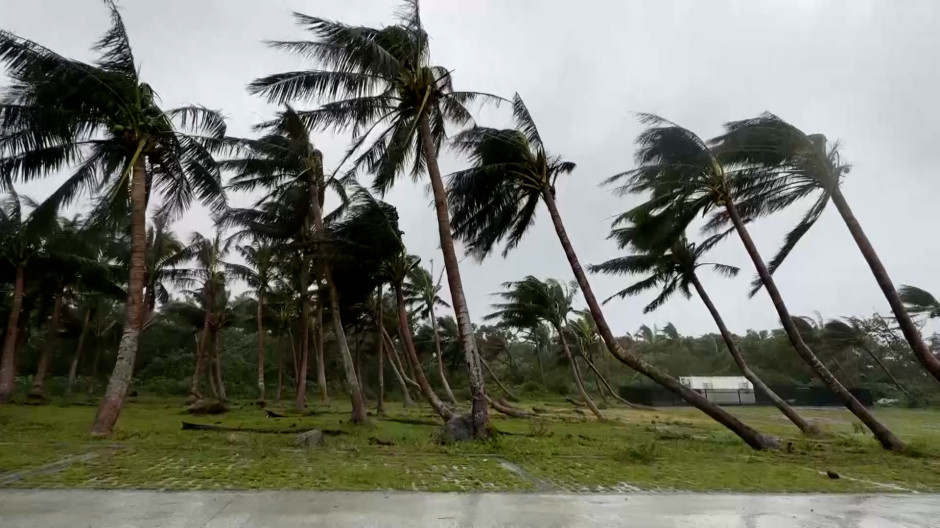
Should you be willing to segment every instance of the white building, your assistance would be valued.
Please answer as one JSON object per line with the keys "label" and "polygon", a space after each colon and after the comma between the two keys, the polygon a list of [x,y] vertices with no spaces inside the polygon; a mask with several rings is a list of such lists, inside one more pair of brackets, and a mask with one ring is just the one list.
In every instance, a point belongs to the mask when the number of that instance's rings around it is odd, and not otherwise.
{"label": "white building", "polygon": [[680,378],[680,383],[700,393],[707,399],[716,403],[730,405],[754,405],[756,402],[753,385],[743,376],[689,376]]}

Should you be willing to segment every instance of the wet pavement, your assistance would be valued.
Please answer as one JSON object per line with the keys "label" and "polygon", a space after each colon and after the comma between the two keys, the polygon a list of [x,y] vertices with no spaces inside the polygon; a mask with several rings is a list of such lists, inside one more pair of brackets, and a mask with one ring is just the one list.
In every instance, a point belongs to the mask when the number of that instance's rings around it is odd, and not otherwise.
{"label": "wet pavement", "polygon": [[266,492],[187,492],[68,490],[0,490],[0,528],[126,528],[236,528],[457,527],[548,527],[712,528],[843,527],[847,528],[940,527],[940,495],[749,495],[669,493],[643,493],[615,495],[472,493],[328,492],[278,491]]}

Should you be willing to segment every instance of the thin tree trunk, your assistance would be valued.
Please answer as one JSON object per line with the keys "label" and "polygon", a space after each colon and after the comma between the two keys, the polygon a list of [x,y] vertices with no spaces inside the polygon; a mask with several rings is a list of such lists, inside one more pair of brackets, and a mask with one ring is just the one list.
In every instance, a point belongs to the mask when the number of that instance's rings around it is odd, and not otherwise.
{"label": "thin tree trunk", "polygon": [[577,341],[579,354],[576,358],[580,357],[589,365],[595,379],[595,385],[602,400],[606,407],[608,403],[606,396],[600,381],[600,376],[597,371],[593,366],[585,351],[581,339],[577,337]]}
{"label": "thin tree trunk", "polygon": [[368,400],[366,396],[365,385],[365,381],[362,374],[361,355],[361,347],[363,336],[362,332],[358,330],[358,326],[357,326],[354,357],[355,361],[354,365],[359,387],[360,395],[365,406],[368,407]]}
{"label": "thin tree trunk", "polygon": [[902,332],[918,360],[927,371],[940,382],[940,358],[934,355],[924,341],[919,331],[907,311],[884,266],[845,199],[838,185],[834,185],[831,195],[832,200],[843,219],[857,245],[870,268],[878,284],[889,304]]}
{"label": "thin tree trunk", "polygon": [[535,344],[535,353],[536,357],[543,388],[546,387],[546,381],[541,352],[541,346],[537,341]]}
{"label": "thin tree trunk", "polygon": [[63,302],[64,292],[61,286],[57,286],[57,290],[55,295],[52,315],[48,327],[49,331],[39,357],[36,373],[33,378],[31,387],[28,393],[29,398],[45,400],[47,397],[44,381],[48,370],[49,364],[56,349],[57,340]]}
{"label": "thin tree trunk", "polygon": [[[200,386],[203,373],[206,369],[206,363],[209,356],[207,352],[207,347],[210,342],[211,322],[211,307],[213,304],[213,297],[212,290],[207,282],[203,286],[205,292],[204,296],[205,308],[203,327],[200,338],[197,341],[196,354],[194,372],[189,393],[188,401],[196,401],[203,398]],[[208,366],[211,373],[211,360]]]}
{"label": "thin tree trunk", "polygon": [[258,294],[258,302],[256,318],[257,322],[258,339],[257,364],[257,382],[259,393],[259,401],[265,401],[265,395],[264,364],[265,363],[264,344],[263,314],[264,298],[264,294],[263,290],[259,289]]}
{"label": "thin tree trunk", "polygon": [[112,433],[124,404],[132,378],[139,344],[140,328],[144,307],[143,291],[146,266],[146,228],[147,174],[145,160],[141,153],[146,143],[146,139],[141,139],[138,143],[137,151],[132,159],[133,174],[130,182],[131,214],[131,243],[130,266],[128,278],[128,296],[125,305],[125,318],[123,332],[115,364],[104,396],[99,407],[90,432],[95,436],[108,436]]}
{"label": "thin tree trunk", "polygon": [[82,358],[85,340],[90,322],[91,309],[86,309],[84,317],[82,327],[77,344],[75,353],[71,362],[66,389],[66,397],[71,397],[80,359]]}
{"label": "thin tree trunk", "polygon": [[210,337],[210,340],[202,344],[203,354],[205,356],[206,374],[211,393],[214,398],[221,401],[221,395],[216,381],[215,368],[216,360],[215,362],[214,344]]}
{"label": "thin tree trunk", "polygon": [[895,385],[909,400],[910,404],[915,404],[916,400],[914,397],[900,382],[890,371],[887,367],[871,350],[866,347],[861,348],[883,371]]}
{"label": "thin tree trunk", "polygon": [[324,265],[324,274],[329,292],[331,312],[336,340],[340,353],[346,377],[346,387],[350,397],[352,409],[351,414],[351,422],[357,424],[365,423],[367,415],[359,384],[341,320],[338,293],[332,280],[330,269],[328,265]]}
{"label": "thin tree trunk", "polygon": [[423,395],[432,408],[445,422],[454,417],[453,411],[442,402],[430,386],[421,366],[413,342],[402,290],[400,284],[395,287],[398,310],[398,320],[406,356],[413,368],[417,382]]}
{"label": "thin tree trunk", "polygon": [[376,297],[376,327],[375,331],[376,351],[378,358],[378,386],[377,409],[377,414],[381,416],[385,414],[384,405],[384,342],[382,334],[383,324],[384,319],[383,312],[382,285],[380,284],[377,290]]}
{"label": "thin tree trunk", "polygon": [[283,346],[279,346],[280,350],[277,351],[278,367],[278,371],[276,393],[276,401],[279,402],[283,399],[283,388],[284,386],[283,381],[284,359],[284,353]]}
{"label": "thin tree trunk", "polygon": [[473,437],[482,438],[487,436],[488,410],[481,360],[476,343],[471,319],[465,296],[452,234],[444,184],[437,161],[437,153],[431,135],[431,130],[427,112],[423,112],[419,119],[420,128],[419,132],[434,198],[441,248],[458,329],[459,338],[465,350],[471,396],[471,425]]}
{"label": "thin tree trunk", "polygon": [[621,348],[609,326],[568,237],[550,189],[546,187],[542,189],[542,195],[550,214],[558,237],[600,334],[611,354],[619,361],[646,376],[653,381],[669,390],[720,423],[733,432],[751,447],[758,450],[779,447],[779,441],[772,437],[765,435],[745,424],[725,410],[684,385],[658,368],[648,363],[631,351]]}
{"label": "thin tree trunk", "polygon": [[434,308],[433,300],[429,305],[429,312],[434,339],[436,360],[438,373],[445,393],[452,404],[457,405],[458,402],[450,387],[445,373],[443,360],[441,350],[440,340]]}
{"label": "thin tree trunk", "polygon": [[227,401],[227,396],[224,383],[224,378],[222,368],[223,336],[221,327],[215,332],[215,349],[216,369],[215,373],[216,377],[219,394],[219,398],[222,402]]}
{"label": "thin tree trunk", "polygon": [[584,387],[580,372],[573,356],[571,352],[563,330],[560,325],[556,325],[556,330],[558,333],[566,357],[569,363],[580,396],[584,402],[595,416],[601,421],[605,421],[605,418],[589,395]]}
{"label": "thin tree trunk", "polygon": [[291,355],[295,384],[299,378],[299,361],[296,344],[292,331],[288,327],[288,334],[291,350]]}
{"label": "thin tree trunk", "polygon": [[900,451],[905,447],[902,441],[872,415],[830,372],[806,344],[793,322],[792,318],[774,281],[747,230],[734,204],[728,200],[725,208],[761,278],[762,282],[776,309],[782,324],[795,350],[825,384],[843,401],[847,408],[869,428],[885,449]]}
{"label": "thin tree trunk", "polygon": [[16,268],[12,305],[9,313],[3,347],[2,357],[0,357],[0,404],[9,402],[15,390],[16,358],[16,347],[18,335],[20,313],[22,308],[25,286],[25,265],[21,263]]}
{"label": "thin tree trunk", "polygon": [[520,401],[518,397],[511,392],[501,381],[495,373],[491,368],[486,360],[481,357],[481,362],[486,370],[497,384],[500,389],[505,393],[510,400],[516,402]]}
{"label": "thin tree trunk", "polygon": [[389,363],[393,370],[395,375],[399,382],[403,393],[404,403],[405,408],[412,406],[414,402],[410,395],[409,382],[413,383],[416,387],[417,383],[407,379],[394,346],[389,336],[383,327],[382,334],[388,350]]}
{"label": "thin tree trunk", "polygon": [[621,397],[611,386],[604,376],[599,371],[592,361],[589,358],[582,356],[589,367],[600,380],[600,381],[610,394],[617,400],[631,408],[638,409],[653,410],[653,408],[647,406],[635,404]]}
{"label": "thin tree trunk", "polygon": [[309,355],[309,327],[310,317],[309,278],[309,273],[310,263],[309,256],[305,256],[300,273],[301,307],[301,329],[300,346],[297,377],[296,378],[295,409],[302,410],[306,407],[306,380],[308,371]]}
{"label": "thin tree trunk", "polygon": [[816,435],[820,432],[817,427],[805,420],[754,373],[746,363],[737,346],[731,333],[726,326],[720,314],[703,287],[696,274],[693,273],[691,279],[697,293],[713,318],[728,349],[735,363],[745,378],[753,384],[755,388],[768,398],[785,416],[805,434],[810,435]]}
{"label": "thin tree trunk", "polygon": [[330,406],[330,401],[329,392],[326,379],[325,366],[325,350],[324,339],[323,316],[323,310],[322,305],[318,302],[317,313],[316,331],[317,343],[317,381],[321,394],[321,403],[326,406]]}

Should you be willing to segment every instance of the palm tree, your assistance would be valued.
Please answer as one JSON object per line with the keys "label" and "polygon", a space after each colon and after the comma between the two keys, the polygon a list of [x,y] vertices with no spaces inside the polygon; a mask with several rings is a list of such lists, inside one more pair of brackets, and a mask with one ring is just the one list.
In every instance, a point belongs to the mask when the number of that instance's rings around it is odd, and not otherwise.
{"label": "palm tree", "polygon": [[93,435],[110,435],[122,409],[130,382],[137,352],[144,307],[143,293],[146,268],[146,206],[152,192],[164,194],[164,207],[172,216],[186,209],[194,197],[216,211],[225,205],[218,168],[204,146],[224,136],[225,124],[221,114],[195,105],[166,111],[158,106],[156,93],[149,84],[142,82],[121,15],[113,1],[105,0],[111,16],[111,26],[93,48],[100,55],[94,65],[68,59],[39,44],[0,30],[0,57],[12,81],[0,99],[0,135],[4,140],[0,152],[0,172],[7,181],[40,177],[70,166],[76,169],[48,199],[58,209],[86,190],[103,190],[99,209],[130,230],[131,247],[124,329],[112,376],[92,427]]}
{"label": "palm tree", "polygon": [[809,365],[816,374],[872,432],[886,449],[901,450],[905,446],[894,434],[871,414],[829,371],[803,339],[769,271],[745,226],[745,219],[735,206],[736,189],[748,186],[750,173],[726,173],[720,161],[702,139],[687,129],[657,116],[641,115],[641,121],[650,127],[638,137],[637,168],[611,177],[608,182],[626,180],[625,184],[617,190],[621,193],[651,192],[650,200],[625,214],[630,218],[642,214],[658,214],[667,219],[665,233],[659,233],[656,238],[663,244],[675,239],[695,217],[718,208],[730,219],[756,269],[761,280],[773,303],[786,333],[798,355]]}
{"label": "palm tree", "polygon": [[[737,347],[733,336],[699,279],[697,271],[702,268],[709,268],[725,277],[736,277],[740,268],[719,263],[703,262],[702,258],[719,240],[714,237],[700,244],[689,242],[683,233],[668,249],[661,251],[648,247],[644,238],[649,236],[650,226],[644,225],[648,219],[638,218],[632,222],[628,219],[620,218],[610,236],[617,240],[620,249],[631,247],[635,250],[634,254],[612,259],[595,266],[590,266],[590,271],[620,275],[624,274],[647,275],[643,279],[608,298],[605,303],[615,297],[624,298],[656,288],[660,288],[659,294],[644,308],[644,313],[649,313],[661,306],[677,291],[687,298],[691,297],[690,285],[704,304],[713,318],[728,349],[741,373],[763,394],[795,425],[805,434],[818,434],[818,429],[803,418],[758,377],[748,366]],[[672,334],[678,335],[674,326],[670,325]]]}
{"label": "palm tree", "polygon": [[354,139],[346,158],[353,161],[352,173],[364,168],[375,176],[374,187],[383,194],[390,189],[399,174],[408,171],[415,179],[427,170],[433,194],[440,240],[449,287],[468,367],[472,402],[471,419],[474,437],[487,435],[487,405],[482,368],[474,336],[453,241],[444,186],[437,158],[448,123],[462,127],[473,121],[465,106],[477,100],[499,101],[496,97],[479,93],[454,91],[450,69],[430,64],[429,38],[422,24],[418,0],[405,0],[399,13],[397,24],[380,28],[356,26],[295,13],[296,21],[316,36],[312,41],[278,41],[269,43],[272,47],[302,56],[314,58],[321,69],[280,73],[255,80],[248,89],[278,103],[302,99],[317,99],[325,103],[320,109],[302,113],[304,120],[316,128],[352,129]]}
{"label": "palm tree", "polygon": [[531,114],[517,94],[512,102],[517,129],[501,130],[474,128],[457,136],[454,141],[457,151],[470,155],[474,167],[450,175],[448,194],[452,209],[455,235],[467,244],[471,252],[481,257],[489,254],[496,245],[505,240],[505,252],[516,246],[533,222],[539,200],[545,203],[557,235],[600,334],[611,354],[620,361],[676,394],[734,432],[753,448],[762,449],[777,445],[776,440],[761,434],[705,398],[619,344],[609,326],[567,234],[555,200],[555,182],[559,176],[573,172],[575,165],[547,152]]}
{"label": "palm tree", "polygon": [[[272,121],[258,126],[268,134],[257,140],[238,140],[233,147],[239,156],[219,162],[221,167],[236,172],[229,185],[229,189],[249,191],[261,186],[271,190],[262,202],[272,203],[272,211],[244,210],[233,212],[231,218],[273,241],[289,241],[302,255],[299,274],[302,299],[301,322],[301,370],[298,380],[296,407],[305,407],[307,362],[309,357],[309,323],[311,318],[310,283],[309,277],[315,266],[314,257],[327,243],[322,209],[327,186],[336,191],[342,202],[339,212],[343,211],[348,201],[343,184],[334,178],[325,179],[321,152],[310,141],[310,130],[302,117],[289,106]],[[316,275],[324,283],[331,309],[334,329],[346,377],[346,383],[352,402],[352,419],[355,424],[366,421],[366,411],[344,329],[332,269],[326,259],[320,258],[316,264]]]}
{"label": "palm tree", "polygon": [[862,319],[855,317],[847,317],[842,319],[832,319],[825,323],[823,329],[823,337],[826,342],[832,345],[854,349],[858,349],[865,352],[899,390],[907,397],[910,404],[916,404],[916,399],[900,382],[873,350],[875,344],[868,332]]}
{"label": "palm tree", "polygon": [[265,307],[266,295],[273,283],[275,270],[275,251],[271,244],[262,240],[256,240],[250,245],[243,245],[236,248],[246,265],[229,263],[227,267],[231,275],[244,281],[255,290],[257,299],[256,322],[258,335],[257,366],[258,375],[257,382],[259,393],[259,401],[265,401],[264,360],[264,336],[263,315]]}
{"label": "palm tree", "polygon": [[416,265],[412,270],[404,286],[406,298],[406,304],[420,305],[422,315],[428,320],[432,330],[434,341],[438,372],[444,391],[451,403],[458,405],[457,400],[451,389],[445,374],[440,339],[435,311],[435,306],[450,307],[438,294],[441,290],[440,279],[435,282],[430,271]]}
{"label": "palm tree", "polygon": [[170,228],[169,217],[164,213],[154,215],[151,225],[147,230],[145,285],[145,315],[143,325],[144,330],[152,318],[158,302],[162,305],[169,301],[170,295],[167,282],[174,268],[182,264],[186,256],[183,252],[184,245]]}
{"label": "palm tree", "polygon": [[805,216],[786,237],[784,245],[770,262],[769,270],[771,274],[780,266],[796,244],[815,223],[830,200],[834,204],[867,263],[892,310],[902,332],[918,360],[936,379],[940,382],[940,359],[931,352],[909,314],[888,273],[841,191],[841,180],[851,169],[841,158],[838,144],[830,141],[822,134],[808,134],[773,114],[765,113],[755,118],[727,123],[725,133],[711,141],[721,161],[728,166],[750,172],[748,189],[739,197],[739,209],[745,217],[752,218],[778,211],[811,194],[818,196]]}
{"label": "palm tree", "polygon": [[549,324],[558,336],[572,372],[580,397],[599,420],[606,420],[585,390],[579,368],[572,354],[564,331],[568,316],[572,309],[572,303],[575,292],[574,285],[565,285],[553,279],[542,281],[533,276],[528,276],[520,281],[503,283],[504,291],[497,294],[504,301],[493,305],[495,311],[485,317],[486,320],[529,321],[535,320]]}
{"label": "palm tree", "polygon": [[405,281],[419,264],[420,258],[402,251],[394,256],[385,263],[385,276],[395,292],[400,333],[407,358],[412,367],[417,382],[423,395],[434,410],[444,421],[448,421],[455,416],[454,412],[443,403],[430,386],[421,366],[413,341],[412,332],[405,301],[404,286]]}
{"label": "palm tree", "polygon": [[909,312],[916,315],[922,315],[929,319],[940,317],[940,303],[934,295],[925,290],[909,285],[901,285],[900,294],[902,301]]}
{"label": "palm tree", "polygon": [[3,258],[15,271],[12,300],[5,333],[2,354],[0,358],[0,403],[6,403],[12,397],[15,385],[16,350],[22,312],[27,280],[27,268],[34,270],[38,260],[43,259],[44,243],[48,235],[59,227],[54,208],[40,205],[29,198],[18,194],[11,187],[0,208],[0,250]]}

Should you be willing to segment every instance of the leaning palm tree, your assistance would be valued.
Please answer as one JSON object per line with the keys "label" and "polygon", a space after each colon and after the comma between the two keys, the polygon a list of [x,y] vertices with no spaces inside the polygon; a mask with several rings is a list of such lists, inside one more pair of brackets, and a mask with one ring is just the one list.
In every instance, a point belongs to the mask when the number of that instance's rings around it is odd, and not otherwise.
{"label": "leaning palm tree", "polygon": [[582,377],[575,359],[570,350],[565,330],[566,321],[572,310],[572,303],[575,292],[574,285],[565,285],[554,279],[540,280],[533,276],[528,276],[520,281],[503,283],[504,291],[497,294],[503,302],[492,305],[495,311],[485,317],[486,320],[527,321],[535,320],[550,325],[557,335],[570,366],[573,378],[581,398],[598,419],[603,421],[605,418],[584,388]]}
{"label": "leaning palm tree", "polygon": [[441,289],[440,280],[434,281],[431,272],[421,266],[417,266],[412,269],[404,286],[407,303],[419,305],[421,314],[427,318],[432,330],[435,348],[435,354],[438,372],[444,391],[451,403],[458,404],[457,400],[449,385],[445,372],[441,349],[441,344],[437,320],[435,313],[435,306],[449,307],[450,305],[438,296]]}
{"label": "leaning palm tree", "polygon": [[[324,285],[330,305],[339,305],[331,267],[325,258],[314,258],[327,243],[323,208],[327,186],[337,192],[342,202],[339,212],[343,211],[348,201],[343,183],[334,178],[325,179],[321,153],[310,140],[311,129],[299,113],[288,107],[272,121],[258,126],[268,134],[256,140],[236,140],[229,148],[235,152],[234,157],[220,162],[221,167],[236,172],[228,188],[235,190],[248,191],[265,187],[269,193],[256,205],[269,204],[269,211],[252,209],[235,211],[228,218],[273,241],[286,242],[301,253],[299,290],[302,295],[301,326],[301,372],[298,379],[295,407],[305,407],[307,362],[309,357],[309,327],[312,303],[309,291],[311,271]],[[331,309],[334,329],[346,377],[346,383],[352,402],[352,420],[356,423],[366,422],[366,411],[345,333],[340,311]],[[321,389],[326,391],[324,382]]]}
{"label": "leaning palm tree", "polygon": [[690,299],[692,287],[712,316],[735,363],[745,378],[753,384],[756,390],[764,395],[795,425],[805,434],[818,434],[818,429],[803,418],[756,375],[748,366],[738,348],[734,338],[698,277],[698,269],[709,268],[725,277],[736,277],[740,268],[723,264],[702,261],[702,257],[717,243],[718,239],[714,237],[700,244],[689,242],[683,233],[669,248],[662,250],[652,249],[645,245],[650,229],[644,217],[632,219],[619,218],[611,234],[621,249],[633,248],[633,254],[608,260],[600,265],[590,266],[590,271],[611,274],[645,275],[646,277],[611,296],[605,303],[616,297],[623,298],[636,295],[655,288],[660,288],[659,294],[644,308],[644,313],[650,313],[661,306],[677,292]]}
{"label": "leaning palm tree", "polygon": [[931,352],[909,314],[885,267],[842,193],[840,185],[843,177],[849,172],[850,166],[843,161],[839,151],[839,145],[830,141],[822,134],[808,134],[773,114],[765,113],[755,118],[727,123],[725,133],[711,141],[719,159],[733,170],[737,168],[750,173],[749,182],[739,197],[738,206],[742,215],[751,218],[779,211],[812,194],[817,194],[814,204],[793,230],[786,236],[784,245],[770,262],[768,270],[772,274],[780,266],[797,243],[815,223],[830,200],[835,206],[867,263],[892,310],[902,332],[918,360],[930,374],[940,381],[940,359]]}
{"label": "leaning palm tree", "polygon": [[572,172],[576,165],[548,153],[533,119],[520,97],[516,95],[513,102],[516,129],[501,130],[474,128],[457,136],[453,141],[457,151],[469,155],[473,164],[472,168],[449,175],[448,197],[452,210],[455,235],[466,243],[471,252],[481,258],[491,252],[498,243],[505,243],[504,254],[516,247],[533,222],[539,201],[544,202],[570,266],[607,349],[618,360],[676,394],[734,432],[753,448],[760,449],[776,446],[776,440],[762,434],[629,350],[620,346],[606,319],[569,238],[556,203],[555,183],[558,177]]}
{"label": "leaning palm tree", "polygon": [[172,216],[185,210],[195,197],[216,211],[225,205],[218,168],[204,146],[224,136],[225,124],[221,114],[195,105],[166,111],[159,106],[154,88],[141,80],[123,20],[113,0],[105,0],[111,16],[111,26],[93,48],[100,55],[95,63],[89,64],[67,58],[39,44],[0,30],[0,57],[12,82],[4,89],[0,101],[0,173],[6,181],[42,177],[72,166],[75,170],[47,200],[60,206],[67,204],[85,190],[101,190],[100,210],[130,231],[131,247],[124,329],[112,376],[92,427],[93,435],[110,435],[119,416],[128,390],[137,352],[144,307],[143,291],[146,268],[146,207],[153,192],[163,194],[165,208]]}
{"label": "leaning palm tree", "polygon": [[383,194],[391,188],[400,173],[409,172],[414,179],[427,172],[433,193],[441,247],[451,296],[467,362],[472,401],[471,421],[474,436],[481,437],[487,434],[487,406],[482,369],[466,301],[451,230],[444,185],[437,158],[448,124],[463,126],[473,121],[465,106],[477,100],[499,100],[483,93],[453,91],[451,70],[430,63],[429,38],[422,24],[418,0],[405,0],[396,24],[380,28],[353,26],[321,18],[295,13],[296,21],[315,35],[315,41],[271,41],[272,47],[316,60],[318,69],[281,73],[255,80],[248,89],[278,103],[302,99],[316,99],[325,104],[317,110],[301,113],[305,121],[317,128],[352,129],[354,139],[346,158],[352,160],[354,172],[364,169],[375,175],[374,187]]}
{"label": "leaning palm tree", "polygon": [[899,390],[908,398],[908,402],[912,405],[916,404],[917,400],[897,378],[885,364],[875,351],[876,343],[870,335],[863,320],[857,317],[848,317],[840,319],[831,319],[823,325],[823,338],[828,345],[864,351],[877,366]]}
{"label": "leaning palm tree", "polygon": [[255,240],[252,244],[239,246],[236,248],[246,265],[231,263],[227,265],[230,275],[246,282],[248,286],[255,290],[257,299],[256,318],[256,323],[258,335],[257,342],[257,384],[259,392],[259,401],[265,401],[264,359],[264,333],[263,316],[265,308],[266,294],[270,289],[274,280],[275,268],[275,249],[270,243],[263,240]]}
{"label": "leaning palm tree", "polygon": [[658,214],[669,220],[658,224],[666,227],[654,237],[656,245],[666,246],[677,238],[694,218],[717,209],[728,216],[754,265],[765,289],[770,297],[792,346],[801,358],[844,404],[854,414],[867,426],[886,449],[903,450],[904,444],[848,391],[820,360],[802,337],[771,275],[745,225],[746,218],[736,208],[737,191],[752,182],[749,173],[727,173],[716,155],[701,138],[689,130],[657,116],[646,114],[641,116],[641,122],[649,126],[638,138],[637,168],[613,176],[607,182],[626,181],[617,191],[622,194],[631,193],[650,193],[650,200],[626,213],[628,218],[643,214]]}
{"label": "leaning palm tree", "polygon": [[917,315],[921,315],[929,319],[940,317],[940,301],[934,295],[927,291],[914,286],[906,285],[902,285],[900,291],[900,296],[908,312]]}

